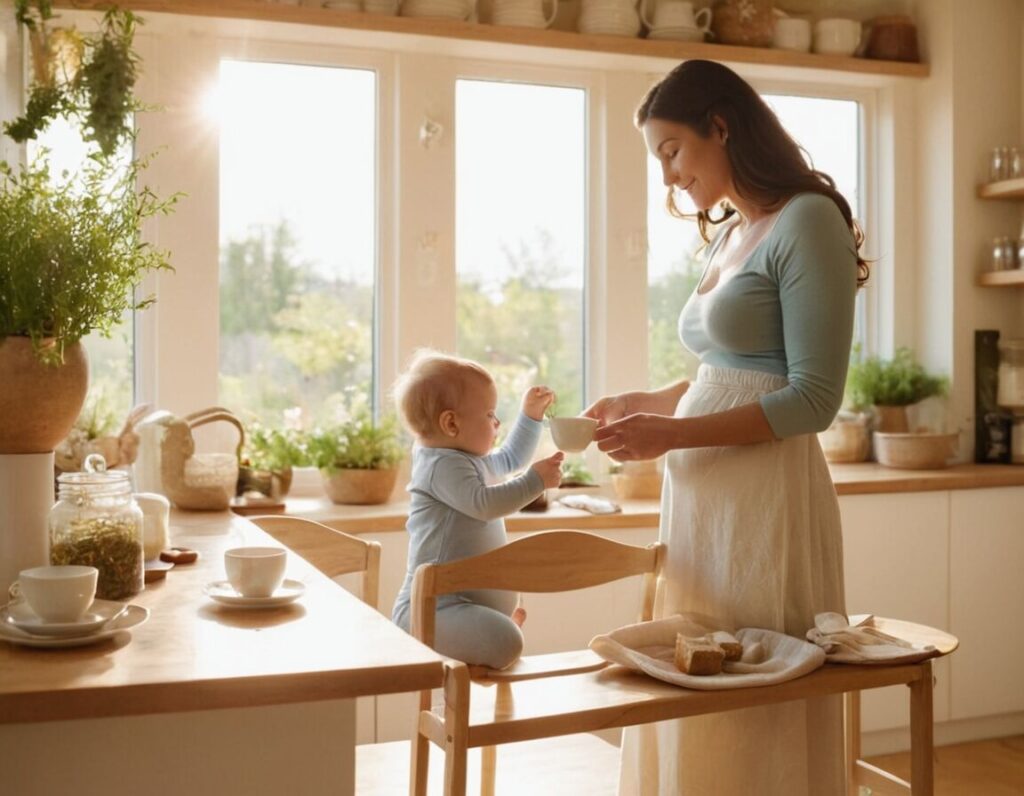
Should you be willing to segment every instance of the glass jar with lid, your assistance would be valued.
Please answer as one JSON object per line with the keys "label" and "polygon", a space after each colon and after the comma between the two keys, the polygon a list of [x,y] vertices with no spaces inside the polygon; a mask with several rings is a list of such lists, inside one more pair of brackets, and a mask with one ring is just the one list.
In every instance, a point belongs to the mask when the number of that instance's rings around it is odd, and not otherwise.
{"label": "glass jar with lid", "polygon": [[95,566],[99,571],[96,596],[101,599],[118,600],[133,596],[144,588],[144,535],[143,514],[133,497],[127,472],[107,469],[103,456],[94,453],[85,459],[83,472],[64,473],[58,479],[58,501],[51,510],[49,516],[50,562],[54,565],[73,564]]}
{"label": "glass jar with lid", "polygon": [[1024,339],[1008,339],[999,343],[1000,361],[998,372],[998,386],[997,403],[1003,407],[1024,412]]}

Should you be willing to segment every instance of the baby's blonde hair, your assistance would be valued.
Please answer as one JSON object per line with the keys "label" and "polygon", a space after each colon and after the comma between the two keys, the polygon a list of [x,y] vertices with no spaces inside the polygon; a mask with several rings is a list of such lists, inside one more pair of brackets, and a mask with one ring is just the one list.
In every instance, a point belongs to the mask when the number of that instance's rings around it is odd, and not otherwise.
{"label": "baby's blonde hair", "polygon": [[444,411],[457,408],[469,382],[475,380],[480,383],[493,385],[493,378],[484,367],[473,361],[445,354],[429,349],[422,349],[415,352],[407,368],[396,381],[392,389],[394,400],[408,429],[419,438],[428,438],[440,431],[439,418]]}

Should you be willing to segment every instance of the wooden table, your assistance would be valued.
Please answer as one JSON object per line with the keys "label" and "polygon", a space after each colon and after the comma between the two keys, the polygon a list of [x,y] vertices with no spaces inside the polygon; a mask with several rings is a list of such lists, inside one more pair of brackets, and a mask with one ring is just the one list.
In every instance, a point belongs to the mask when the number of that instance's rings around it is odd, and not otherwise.
{"label": "wooden table", "polygon": [[40,650],[0,643],[0,741],[7,761],[0,771],[0,792],[25,793],[187,792],[194,793],[354,792],[354,698],[364,695],[414,691],[442,684],[442,659],[293,554],[289,558],[287,577],[305,582],[306,594],[291,606],[248,612],[215,604],[202,594],[203,584],[224,577],[223,551],[231,546],[277,544],[254,524],[226,513],[179,513],[172,516],[172,543],[201,551],[198,563],[177,567],[130,601],[150,609],[150,620],[124,636],[76,649]]}

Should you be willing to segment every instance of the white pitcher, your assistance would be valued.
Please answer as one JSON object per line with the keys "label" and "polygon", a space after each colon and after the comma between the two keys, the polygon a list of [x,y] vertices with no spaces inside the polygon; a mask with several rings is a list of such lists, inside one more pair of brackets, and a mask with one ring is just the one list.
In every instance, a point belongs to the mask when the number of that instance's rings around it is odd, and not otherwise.
{"label": "white pitcher", "polygon": [[545,0],[494,0],[491,20],[494,25],[540,28],[548,28],[554,22],[558,9],[558,0],[550,0],[550,11],[547,15],[544,10]]}
{"label": "white pitcher", "polygon": [[651,30],[669,28],[693,28],[706,35],[710,28],[712,12],[710,8],[703,8],[695,13],[693,7],[693,3],[686,0],[651,0],[654,6],[653,19],[648,16],[648,0],[641,0],[640,9],[641,18],[645,26]]}
{"label": "white pitcher", "polygon": [[641,25],[640,17],[635,7],[636,0],[582,0],[582,7],[577,26],[580,32],[588,34],[599,34],[633,36],[639,32]]}

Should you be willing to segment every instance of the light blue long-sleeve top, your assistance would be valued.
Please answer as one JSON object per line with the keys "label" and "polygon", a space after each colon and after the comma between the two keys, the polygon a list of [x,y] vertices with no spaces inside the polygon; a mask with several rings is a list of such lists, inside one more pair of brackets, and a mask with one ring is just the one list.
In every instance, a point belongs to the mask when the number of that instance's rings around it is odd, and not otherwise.
{"label": "light blue long-sleeve top", "polygon": [[[701,296],[695,289],[679,317],[679,334],[684,345],[710,366],[763,371],[788,378],[788,386],[761,397],[760,402],[772,430],[779,439],[824,430],[830,425],[842,403],[851,344],[857,283],[856,248],[853,236],[837,205],[829,197],[815,193],[797,194],[781,209],[773,227],[731,277]],[[709,248],[709,264],[722,242],[727,230],[721,231]]]}
{"label": "light blue long-sleeve top", "polygon": [[[528,465],[539,441],[542,423],[520,413],[501,448],[483,457],[455,449],[414,446],[409,487],[410,509],[406,527],[409,537],[407,572],[392,613],[393,622],[409,630],[409,604],[413,577],[420,564],[450,561],[484,553],[507,543],[504,516],[522,508],[543,492],[544,484],[539,474],[531,468],[518,476],[499,482],[502,478]],[[487,605],[508,614],[514,607],[515,595],[487,590],[462,592],[438,600],[438,607],[460,600]]]}

